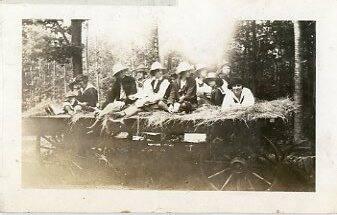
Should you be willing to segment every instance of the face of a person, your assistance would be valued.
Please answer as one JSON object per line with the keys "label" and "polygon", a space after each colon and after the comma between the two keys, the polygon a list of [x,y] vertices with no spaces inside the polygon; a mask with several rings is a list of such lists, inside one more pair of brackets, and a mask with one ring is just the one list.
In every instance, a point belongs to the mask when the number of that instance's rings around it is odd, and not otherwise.
{"label": "face of a person", "polygon": [[87,82],[85,81],[81,81],[79,84],[83,89],[86,88],[87,84]]}
{"label": "face of a person", "polygon": [[213,88],[213,86],[214,88],[216,84],[215,80],[212,80],[208,82],[208,85]]}
{"label": "face of a person", "polygon": [[76,83],[73,87],[73,92],[77,95],[78,95],[80,90],[80,86],[77,84]]}
{"label": "face of a person", "polygon": [[125,69],[124,75],[127,76],[132,76],[132,72],[131,71],[127,69],[126,71]]}
{"label": "face of a person", "polygon": [[161,78],[163,74],[161,70],[157,70],[155,73],[154,77],[157,79]]}
{"label": "face of a person", "polygon": [[232,85],[232,90],[236,97],[240,97],[242,92],[243,87],[241,86],[243,85],[237,84],[233,86]]}
{"label": "face of a person", "polygon": [[136,79],[139,80],[144,79],[144,74],[142,72],[138,72],[137,74],[136,72]]}

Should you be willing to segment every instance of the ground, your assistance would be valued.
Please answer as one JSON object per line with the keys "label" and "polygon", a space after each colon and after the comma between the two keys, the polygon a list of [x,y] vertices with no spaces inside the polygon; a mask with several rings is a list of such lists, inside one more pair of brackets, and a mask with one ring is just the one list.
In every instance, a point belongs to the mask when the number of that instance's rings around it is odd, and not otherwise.
{"label": "ground", "polygon": [[[76,155],[70,151],[58,150],[54,150],[53,153],[46,155],[50,150],[41,150],[42,158],[36,154],[35,137],[24,137],[22,145],[22,184],[24,188],[98,188],[121,189],[138,189],[161,190],[213,190],[210,185],[201,174],[198,155],[195,151],[195,147],[190,148],[178,143],[178,147],[176,148],[169,146],[162,147],[154,146],[145,146],[136,141],[128,141],[119,143],[118,147],[111,147],[115,149],[109,151],[108,156],[102,158],[100,148],[91,149],[85,154],[80,156]],[[275,187],[279,191],[314,191],[314,185],[310,185],[303,180],[303,177],[298,177],[292,169],[283,164],[279,169],[276,179]]]}

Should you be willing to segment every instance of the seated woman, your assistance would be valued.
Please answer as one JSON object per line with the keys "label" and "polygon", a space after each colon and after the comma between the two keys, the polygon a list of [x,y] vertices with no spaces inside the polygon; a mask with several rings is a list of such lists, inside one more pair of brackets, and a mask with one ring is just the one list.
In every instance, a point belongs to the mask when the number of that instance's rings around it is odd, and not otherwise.
{"label": "seated woman", "polygon": [[76,113],[77,111],[81,110],[81,106],[79,106],[78,101],[78,97],[80,94],[80,86],[74,82],[73,82],[69,84],[70,91],[66,94],[66,97],[63,103],[63,109],[65,113],[72,115]]}
{"label": "seated woman", "polygon": [[194,67],[184,61],[178,65],[176,72],[178,76],[175,82],[173,82],[170,90],[169,97],[166,104],[161,103],[165,110],[172,112],[183,112],[189,113],[196,108],[198,103],[197,98],[196,90],[197,90],[196,82],[194,78],[190,77],[190,73],[193,68]]}
{"label": "seated woman", "polygon": [[136,82],[134,78],[130,76],[126,76],[126,72],[128,71],[128,68],[124,66],[120,63],[116,63],[113,68],[112,75],[113,77],[112,82],[105,101],[102,106],[103,110],[99,112],[98,118],[101,118],[108,113],[116,112],[121,110],[125,108],[130,104],[134,103],[134,99],[130,99],[131,95],[137,94],[137,89]]}
{"label": "seated woman", "polygon": [[230,83],[230,89],[224,98],[221,108],[224,110],[233,109],[231,108],[248,107],[254,105],[255,101],[254,95],[253,94],[249,88],[243,87],[243,83],[242,79],[238,78],[234,78]]}
{"label": "seated woman", "polygon": [[134,99],[137,99],[134,104],[130,106],[122,111],[112,114],[113,118],[118,119],[116,118],[128,117],[132,116],[145,109],[151,109],[162,108],[160,103],[164,98],[170,83],[167,79],[164,78],[162,70],[164,69],[159,62],[155,62],[151,65],[150,74],[152,77],[144,82],[142,93],[137,95],[133,95]]}
{"label": "seated woman", "polygon": [[83,74],[79,75],[75,78],[75,83],[79,85],[81,87],[80,92],[80,94],[77,98],[79,107],[80,105],[82,109],[82,110],[87,111],[93,112],[94,111],[97,109],[98,97],[98,92],[96,88],[89,82],[88,77],[87,75],[81,75]]}
{"label": "seated woman", "polygon": [[222,79],[218,77],[217,76],[215,73],[209,73],[207,77],[207,78],[204,79],[204,82],[208,84],[208,85],[212,87],[211,95],[209,100],[212,105],[221,106],[223,102],[223,100],[228,90],[226,83],[225,85]]}

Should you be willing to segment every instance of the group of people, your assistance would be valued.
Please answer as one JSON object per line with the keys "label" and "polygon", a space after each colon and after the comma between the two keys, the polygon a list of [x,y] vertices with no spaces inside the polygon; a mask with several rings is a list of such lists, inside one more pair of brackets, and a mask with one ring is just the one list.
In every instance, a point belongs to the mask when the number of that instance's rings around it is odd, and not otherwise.
{"label": "group of people", "polygon": [[151,66],[150,70],[144,66],[140,65],[133,71],[133,75],[130,75],[130,69],[120,63],[116,63],[112,69],[112,81],[109,86],[109,90],[102,105],[98,105],[98,91],[89,81],[87,75],[79,75],[75,79],[69,86],[71,90],[66,97],[63,107],[66,113],[73,114],[79,110],[94,111],[99,119],[108,113],[115,119],[119,119],[132,116],[142,111],[161,110],[173,113],[190,113],[199,106],[205,104],[210,104],[220,106],[222,110],[226,110],[238,107],[245,107],[253,105],[255,101],[253,94],[249,89],[243,86],[242,78],[231,78],[229,81],[227,76],[222,73],[218,74],[210,71],[205,67],[201,65],[194,66],[186,62],[181,62],[176,69],[174,73],[168,75],[164,75],[165,68],[158,62],[154,62]]}

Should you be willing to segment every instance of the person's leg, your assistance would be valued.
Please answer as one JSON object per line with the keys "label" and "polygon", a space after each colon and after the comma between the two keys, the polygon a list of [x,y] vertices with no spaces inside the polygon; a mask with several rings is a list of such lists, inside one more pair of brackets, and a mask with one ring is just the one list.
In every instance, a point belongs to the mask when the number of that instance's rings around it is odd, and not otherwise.
{"label": "person's leg", "polygon": [[122,111],[116,112],[111,114],[114,119],[122,118],[125,117],[125,118],[130,117],[136,114],[141,111],[141,108],[139,108],[135,105],[132,105]]}
{"label": "person's leg", "polygon": [[159,109],[163,110],[167,112],[169,112],[169,108],[167,104],[163,101],[159,101],[157,105],[158,105]]}

